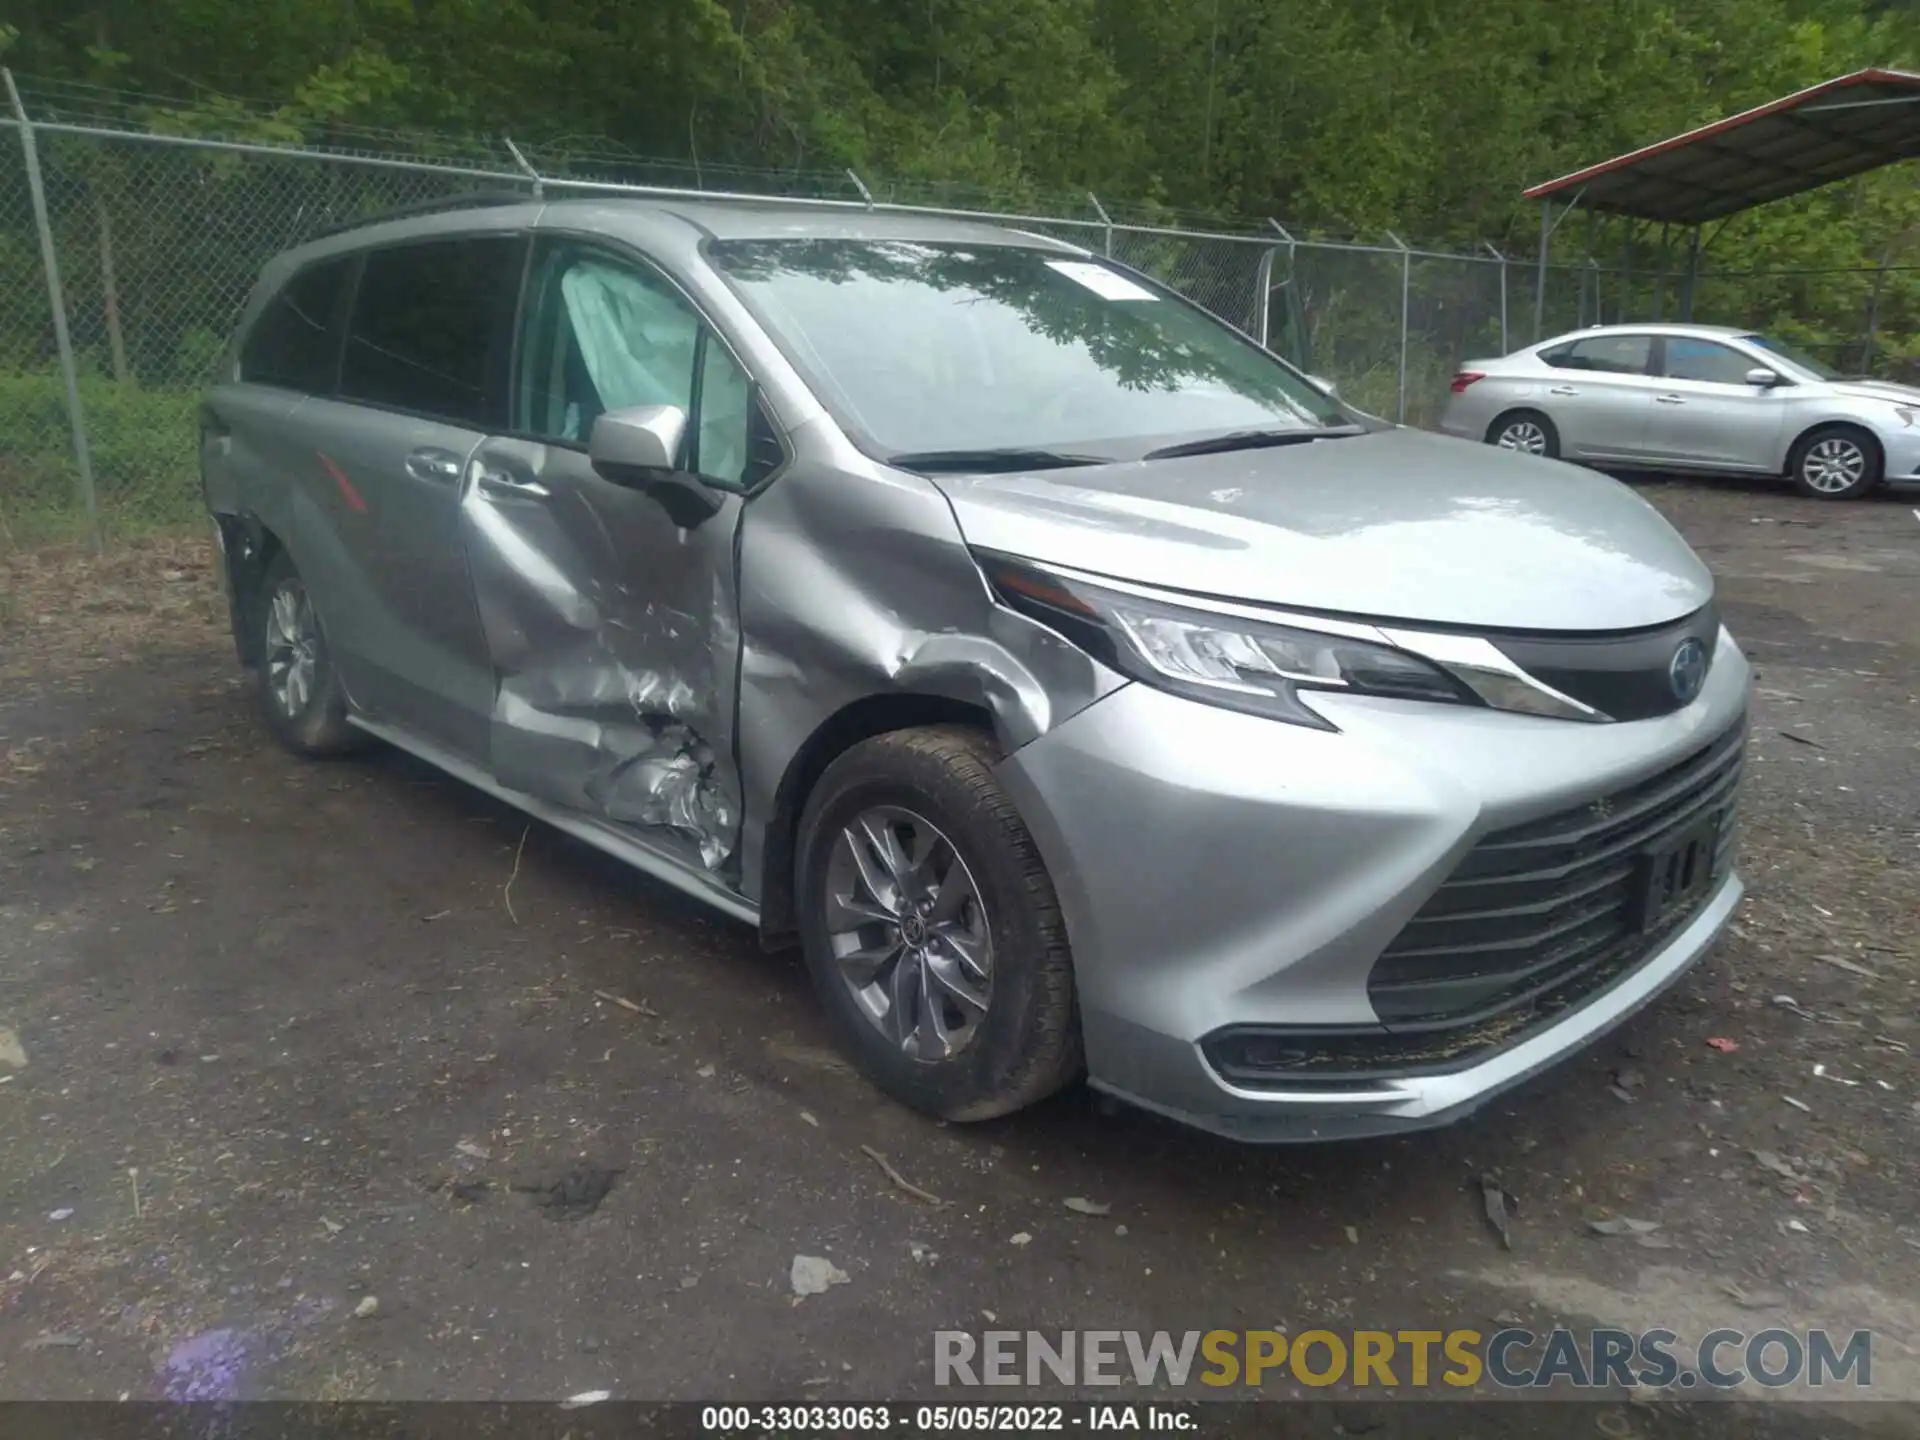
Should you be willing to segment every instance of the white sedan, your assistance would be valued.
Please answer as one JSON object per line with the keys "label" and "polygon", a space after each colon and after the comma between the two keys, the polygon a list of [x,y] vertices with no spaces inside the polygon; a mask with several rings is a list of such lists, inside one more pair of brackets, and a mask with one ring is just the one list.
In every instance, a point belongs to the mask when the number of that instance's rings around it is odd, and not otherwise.
{"label": "white sedan", "polygon": [[1701,325],[1649,324],[1596,327],[1556,337],[1499,359],[1467,361],[1455,376],[1442,431],[1529,453],[1590,464],[1662,470],[1787,475],[1804,494],[1821,499],[1856,498],[1887,480],[1920,479],[1920,390],[1872,380],[1849,379],[1792,347],[1753,332]]}

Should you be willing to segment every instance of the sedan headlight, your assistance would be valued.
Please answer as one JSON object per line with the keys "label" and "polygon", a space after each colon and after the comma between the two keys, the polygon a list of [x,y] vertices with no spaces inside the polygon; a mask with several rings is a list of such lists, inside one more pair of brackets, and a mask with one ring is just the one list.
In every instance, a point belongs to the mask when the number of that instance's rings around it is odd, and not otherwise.
{"label": "sedan headlight", "polygon": [[1002,602],[1052,627],[1124,675],[1188,698],[1321,729],[1335,728],[1299,700],[1299,691],[1319,689],[1451,704],[1481,705],[1481,697],[1447,670],[1406,650],[1343,633],[1337,621],[1325,631],[1184,607],[1103,587],[997,555],[979,554],[983,569]]}

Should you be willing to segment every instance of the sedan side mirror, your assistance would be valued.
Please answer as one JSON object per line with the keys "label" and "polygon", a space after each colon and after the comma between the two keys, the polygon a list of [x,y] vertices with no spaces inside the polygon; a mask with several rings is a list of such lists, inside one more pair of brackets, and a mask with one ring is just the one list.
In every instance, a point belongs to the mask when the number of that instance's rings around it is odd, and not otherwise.
{"label": "sedan side mirror", "polygon": [[719,511],[723,501],[695,477],[679,468],[679,460],[689,421],[685,408],[660,404],[606,412],[596,419],[589,438],[588,457],[595,472],[611,483],[649,492],[678,527],[690,530]]}
{"label": "sedan side mirror", "polygon": [[1751,386],[1764,389],[1774,387],[1782,382],[1782,377],[1776,372],[1766,367],[1756,367],[1745,373],[1745,382]]}
{"label": "sedan side mirror", "polygon": [[1338,392],[1336,382],[1317,376],[1309,375],[1308,378],[1310,382],[1322,390],[1330,397],[1338,398]]}

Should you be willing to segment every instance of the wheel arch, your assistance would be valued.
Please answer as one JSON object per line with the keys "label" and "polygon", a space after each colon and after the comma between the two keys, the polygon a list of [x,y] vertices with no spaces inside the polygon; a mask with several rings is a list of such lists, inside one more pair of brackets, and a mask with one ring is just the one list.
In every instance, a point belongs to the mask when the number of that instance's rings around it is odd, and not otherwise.
{"label": "wheel arch", "polygon": [[1819,432],[1843,429],[1853,431],[1867,438],[1884,461],[1886,452],[1885,444],[1871,426],[1852,416],[1831,414],[1799,425],[1786,442],[1781,458],[1782,473],[1790,472],[1795,458],[1806,443]]}
{"label": "wheel arch", "polygon": [[815,785],[834,760],[862,741],[893,731],[934,724],[961,724],[994,738],[996,729],[993,713],[983,706],[928,692],[914,691],[871,695],[852,701],[820,723],[794,754],[778,782],[762,848],[760,927],[762,945],[773,950],[796,944],[798,935],[794,877],[799,821]]}
{"label": "wheel arch", "polygon": [[282,539],[253,512],[216,513],[213,518],[218,532],[223,585],[229,609],[229,621],[238,660],[244,668],[255,668],[260,662],[259,600],[265,572],[285,547]]}

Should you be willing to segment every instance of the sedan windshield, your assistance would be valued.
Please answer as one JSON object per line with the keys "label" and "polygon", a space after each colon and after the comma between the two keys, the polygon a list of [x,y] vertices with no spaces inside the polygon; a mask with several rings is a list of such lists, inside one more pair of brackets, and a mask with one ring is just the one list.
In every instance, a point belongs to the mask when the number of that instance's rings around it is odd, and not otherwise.
{"label": "sedan windshield", "polygon": [[1773,338],[1757,334],[1749,334],[1739,337],[1747,343],[1777,356],[1794,366],[1821,380],[1832,380],[1841,378],[1840,373],[1832,367],[1792,345]]}
{"label": "sedan windshield", "polygon": [[852,240],[756,240],[713,243],[707,254],[842,424],[878,456],[927,457],[988,452],[1052,454],[1057,464],[1137,457],[1166,440],[1236,432],[1314,429],[1347,421],[1335,402],[1249,340],[1195,307],[1098,260],[1011,245]]}

